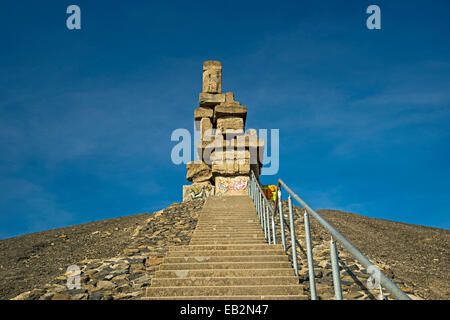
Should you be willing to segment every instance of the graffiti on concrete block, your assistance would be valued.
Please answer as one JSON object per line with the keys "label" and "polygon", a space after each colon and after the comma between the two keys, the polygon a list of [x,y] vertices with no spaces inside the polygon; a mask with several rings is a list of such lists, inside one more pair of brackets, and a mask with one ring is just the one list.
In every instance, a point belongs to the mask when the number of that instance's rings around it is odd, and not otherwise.
{"label": "graffiti on concrete block", "polygon": [[238,191],[245,190],[247,186],[247,181],[244,181],[240,180],[242,181],[237,181],[233,183],[233,189],[234,191]]}
{"label": "graffiti on concrete block", "polygon": [[183,201],[198,200],[204,200],[208,197],[212,195],[214,195],[214,188],[212,185],[208,184],[195,184],[191,185],[187,185],[183,187]]}
{"label": "graffiti on concrete block", "polygon": [[249,178],[245,176],[241,177],[216,177],[216,196],[235,195],[242,195],[247,194],[247,190]]}

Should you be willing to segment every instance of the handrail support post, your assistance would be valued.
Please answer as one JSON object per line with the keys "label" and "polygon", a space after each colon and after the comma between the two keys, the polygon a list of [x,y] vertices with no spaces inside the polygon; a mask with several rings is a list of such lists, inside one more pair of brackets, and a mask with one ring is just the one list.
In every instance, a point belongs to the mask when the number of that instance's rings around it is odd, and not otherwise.
{"label": "handrail support post", "polygon": [[331,237],[330,244],[330,252],[332,269],[333,277],[333,282],[335,294],[335,299],[338,300],[342,300],[342,289],[341,284],[339,267],[338,260],[338,255],[336,243],[333,238],[334,237]]}
{"label": "handrail support post", "polygon": [[294,219],[292,202],[292,198],[289,194],[288,200],[289,214],[290,226],[291,246],[295,275],[298,277],[298,262],[297,258],[296,241],[295,230]]}

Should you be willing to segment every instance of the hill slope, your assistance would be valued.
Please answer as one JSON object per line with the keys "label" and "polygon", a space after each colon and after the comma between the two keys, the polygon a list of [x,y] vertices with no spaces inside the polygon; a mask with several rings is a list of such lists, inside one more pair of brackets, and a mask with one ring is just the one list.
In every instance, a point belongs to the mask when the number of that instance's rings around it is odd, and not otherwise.
{"label": "hill slope", "polygon": [[[83,258],[86,264],[101,264],[101,260],[112,258],[129,251],[130,246],[143,249],[131,249],[136,252],[143,251],[156,257],[165,255],[165,246],[176,243],[187,244],[196,225],[198,214],[203,204],[200,200],[187,203],[175,204],[155,214],[141,214],[105,220],[25,235],[0,241],[0,299],[9,299],[34,288],[42,288],[49,282],[62,287],[61,277],[69,265],[78,264]],[[360,215],[332,210],[319,210],[320,213],[375,263],[386,266],[391,276],[411,293],[427,299],[450,299],[449,273],[450,231],[439,229],[365,217]],[[311,218],[313,240],[325,242],[329,240],[329,234]],[[302,230],[303,209],[295,208],[297,215],[296,223],[298,233]],[[38,290],[40,294],[24,296],[29,299],[37,298],[43,293]],[[122,297],[131,298],[123,292]]]}

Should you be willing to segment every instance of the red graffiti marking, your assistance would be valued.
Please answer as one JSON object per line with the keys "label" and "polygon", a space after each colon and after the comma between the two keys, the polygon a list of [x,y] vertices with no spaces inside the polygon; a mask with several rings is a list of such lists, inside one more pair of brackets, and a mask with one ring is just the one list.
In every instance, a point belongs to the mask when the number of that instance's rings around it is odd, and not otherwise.
{"label": "red graffiti marking", "polygon": [[244,190],[247,186],[247,181],[237,181],[235,182],[234,182],[233,186],[233,190],[235,191],[239,191]]}

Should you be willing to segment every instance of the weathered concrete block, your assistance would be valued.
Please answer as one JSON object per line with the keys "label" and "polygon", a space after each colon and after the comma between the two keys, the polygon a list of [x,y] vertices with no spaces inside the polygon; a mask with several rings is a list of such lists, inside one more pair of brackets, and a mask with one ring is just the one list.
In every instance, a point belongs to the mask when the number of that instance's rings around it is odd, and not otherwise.
{"label": "weathered concrete block", "polygon": [[222,134],[240,134],[244,132],[244,122],[243,118],[227,116],[228,117],[224,117],[217,119],[217,129],[221,131]]}
{"label": "weathered concrete block", "polygon": [[200,93],[199,98],[199,105],[202,107],[214,107],[214,106],[219,104],[225,102],[225,94],[218,94],[204,93]]}
{"label": "weathered concrete block", "polygon": [[225,177],[221,176],[217,176],[215,179],[215,196],[225,196],[244,195],[248,194],[247,188],[250,178],[247,176]]}
{"label": "weathered concrete block", "polygon": [[226,161],[214,162],[213,161],[212,168],[212,172],[213,176],[235,176],[239,174],[239,165],[236,161],[232,160],[224,160]]}
{"label": "weathered concrete block", "polygon": [[225,102],[234,102],[234,96],[233,92],[229,92],[225,93]]}
{"label": "weathered concrete block", "polygon": [[201,182],[210,181],[212,177],[212,171],[210,166],[203,162],[190,162],[186,165],[187,169],[187,172],[186,179],[195,183],[197,182]]}
{"label": "weathered concrete block", "polygon": [[223,104],[216,105],[214,109],[214,121],[217,122],[217,118],[218,119],[222,117],[239,117],[243,119],[244,126],[245,124],[247,113],[247,107],[239,105],[240,104],[226,103],[221,103]]}
{"label": "weathered concrete block", "polygon": [[212,128],[213,130],[212,122],[210,118],[202,118],[200,121],[200,137],[202,141],[209,141],[212,139],[213,135]]}
{"label": "weathered concrete block", "polygon": [[202,91],[205,93],[221,93],[222,71],[222,64],[218,61],[205,61],[203,64],[203,80]]}
{"label": "weathered concrete block", "polygon": [[205,140],[198,140],[196,146],[198,155],[200,160],[201,158],[206,164],[211,164],[211,156],[213,152],[218,151],[229,149],[231,144],[231,140],[225,140],[222,134],[216,132],[216,135],[209,137]]}
{"label": "weathered concrete block", "polygon": [[214,109],[210,107],[200,107],[194,110],[194,119],[199,121],[203,118],[213,118],[214,113]]}
{"label": "weathered concrete block", "polygon": [[204,182],[200,183],[195,183],[191,185],[184,185],[183,188],[183,202],[202,199],[203,200],[212,195],[214,195],[215,191],[215,188],[211,183],[207,182]]}
{"label": "weathered concrete block", "polygon": [[230,149],[219,150],[215,150],[211,155],[211,160],[214,162],[222,162],[228,160],[238,161],[241,160],[245,160],[249,163],[250,158],[250,154],[249,150],[239,150],[228,148]]}
{"label": "weathered concrete block", "polygon": [[239,135],[230,142],[231,146],[239,150],[242,149],[249,150],[250,154],[250,163],[254,164],[258,163],[262,163],[264,154],[264,145],[265,143],[263,139],[258,139],[256,134],[247,134],[243,135]]}
{"label": "weathered concrete block", "polygon": [[238,174],[242,175],[246,175],[250,174],[250,170],[251,168],[250,163],[243,162],[243,163],[238,162],[239,167]]}

